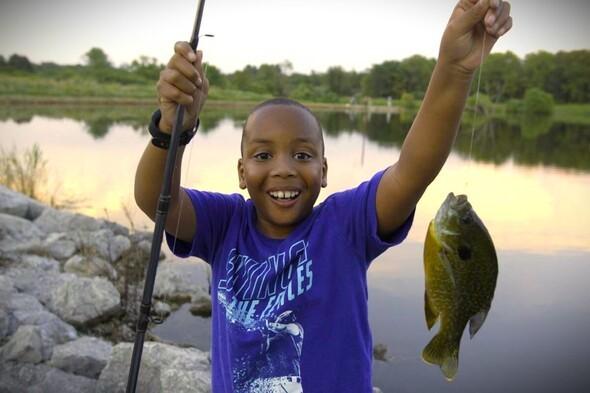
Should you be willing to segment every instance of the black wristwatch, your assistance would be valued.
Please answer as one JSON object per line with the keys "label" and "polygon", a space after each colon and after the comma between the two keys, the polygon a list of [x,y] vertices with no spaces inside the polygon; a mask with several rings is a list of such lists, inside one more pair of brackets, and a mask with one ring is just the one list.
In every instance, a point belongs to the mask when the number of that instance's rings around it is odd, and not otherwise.
{"label": "black wristwatch", "polygon": [[[152,144],[157,147],[164,149],[168,149],[170,145],[171,134],[165,133],[160,130],[158,126],[159,122],[161,118],[161,111],[158,109],[153,113],[148,129],[152,137]],[[194,127],[190,129],[184,130],[181,134],[179,138],[179,146],[183,146],[189,143],[196,133],[199,125],[199,118]]]}

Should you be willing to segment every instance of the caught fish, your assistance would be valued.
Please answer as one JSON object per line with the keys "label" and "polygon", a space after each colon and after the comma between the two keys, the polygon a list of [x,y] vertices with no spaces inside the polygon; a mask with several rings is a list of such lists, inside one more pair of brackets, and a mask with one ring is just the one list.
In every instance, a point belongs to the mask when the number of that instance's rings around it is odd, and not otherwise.
{"label": "caught fish", "polygon": [[495,289],[498,272],[497,257],[492,240],[486,228],[469,203],[466,196],[450,193],[429,225],[424,247],[425,293],[425,318],[429,330],[440,319],[440,330],[423,350],[422,358],[426,363],[439,365],[447,380],[452,381],[457,372],[460,341],[468,321],[471,339],[482,326],[490,309]]}

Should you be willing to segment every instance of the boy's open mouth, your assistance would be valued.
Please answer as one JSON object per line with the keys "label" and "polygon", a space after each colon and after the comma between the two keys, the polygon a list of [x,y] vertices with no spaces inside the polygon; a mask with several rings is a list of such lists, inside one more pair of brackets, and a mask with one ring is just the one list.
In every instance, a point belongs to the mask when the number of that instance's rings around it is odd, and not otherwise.
{"label": "boy's open mouth", "polygon": [[274,200],[281,201],[288,201],[296,199],[300,194],[300,191],[269,191],[268,193]]}

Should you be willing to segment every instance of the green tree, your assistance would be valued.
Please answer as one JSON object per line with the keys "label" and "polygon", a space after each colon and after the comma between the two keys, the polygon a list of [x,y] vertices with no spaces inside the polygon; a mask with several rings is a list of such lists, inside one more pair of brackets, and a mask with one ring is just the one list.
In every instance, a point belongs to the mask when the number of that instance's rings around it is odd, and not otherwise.
{"label": "green tree", "polygon": [[420,55],[415,55],[403,60],[400,65],[400,69],[403,79],[402,81],[403,91],[412,93],[414,96],[423,97],[425,92],[432,72],[436,63],[434,59],[428,59]]}
{"label": "green tree", "polygon": [[9,66],[15,69],[27,72],[31,72],[34,71],[33,66],[33,65],[26,56],[22,56],[17,54],[12,54],[14,55],[11,55],[8,61],[8,66]]}
{"label": "green tree", "polygon": [[375,97],[389,97],[387,96],[397,97],[401,96],[403,89],[403,76],[400,62],[396,61],[386,61],[377,65],[373,65],[369,71],[362,80],[362,91],[364,95]]}
{"label": "green tree", "polygon": [[525,57],[523,66],[526,83],[526,88],[538,88],[546,91],[550,91],[549,78],[551,74],[555,72],[556,64],[556,60],[555,55],[545,51],[538,51],[538,52],[527,54]]}
{"label": "green tree", "polygon": [[156,58],[141,55],[139,59],[133,60],[129,68],[131,72],[145,79],[150,81],[154,81],[158,79],[160,71],[165,67],[158,63]]}
{"label": "green tree", "polygon": [[87,65],[93,68],[111,68],[112,66],[106,54],[102,49],[94,47],[82,56],[84,60]]}
{"label": "green tree", "polygon": [[207,63],[205,66],[205,70],[206,76],[209,82],[210,86],[221,87],[221,88],[226,87],[227,83],[226,77],[222,73],[218,68],[212,65]]}
{"label": "green tree", "polygon": [[554,107],[554,100],[551,94],[545,92],[537,88],[531,88],[527,90],[524,99],[524,110],[525,114],[536,115],[549,115],[553,113]]}
{"label": "green tree", "polygon": [[6,61],[3,55],[0,55],[0,68],[2,68],[6,66]]}
{"label": "green tree", "polygon": [[[504,53],[494,53],[488,56],[488,57],[483,65],[481,81],[481,91],[485,93],[495,102],[504,101],[513,98],[522,97],[525,88],[524,77],[524,72],[522,62],[514,53],[510,52]],[[473,89],[475,89],[477,84],[473,83]]]}
{"label": "green tree", "polygon": [[230,76],[230,80],[233,87],[239,90],[246,91],[253,91],[257,72],[257,67],[250,65],[246,65],[243,70],[236,71]]}
{"label": "green tree", "polygon": [[590,50],[577,50],[568,52],[558,52],[556,55],[556,66],[554,72],[551,74],[549,83],[552,89],[548,90],[561,102],[586,102],[590,101]]}

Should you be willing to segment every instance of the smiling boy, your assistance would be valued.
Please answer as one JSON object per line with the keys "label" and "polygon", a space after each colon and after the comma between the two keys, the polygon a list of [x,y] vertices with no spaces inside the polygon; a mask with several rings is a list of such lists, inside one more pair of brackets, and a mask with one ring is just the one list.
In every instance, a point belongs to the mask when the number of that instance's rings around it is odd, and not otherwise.
{"label": "smiling boy", "polygon": [[[286,99],[276,99],[261,104],[252,111],[244,126],[238,172],[240,187],[248,190],[248,201],[238,194],[228,195],[180,187],[180,170],[183,148],[179,149],[172,189],[172,198],[166,224],[168,244],[178,256],[197,256],[212,266],[212,389],[214,393],[245,392],[371,393],[372,340],[368,321],[366,272],[372,261],[389,247],[402,242],[410,228],[416,203],[445,162],[452,146],[474,73],[497,39],[511,28],[510,5],[496,0],[461,0],[454,9],[442,39],[439,57],[421,107],[403,145],[398,162],[355,188],[333,194],[314,207],[321,188],[327,185],[327,168],[321,126],[311,111],[299,103]],[[176,43],[175,52],[158,82],[161,114],[154,115],[152,127],[169,134],[177,103],[186,106],[185,130],[193,127],[207,96],[208,84],[201,67],[202,52],[194,53],[186,43]],[[139,163],[135,186],[136,202],[153,220],[162,179],[166,150],[149,143]]]}

